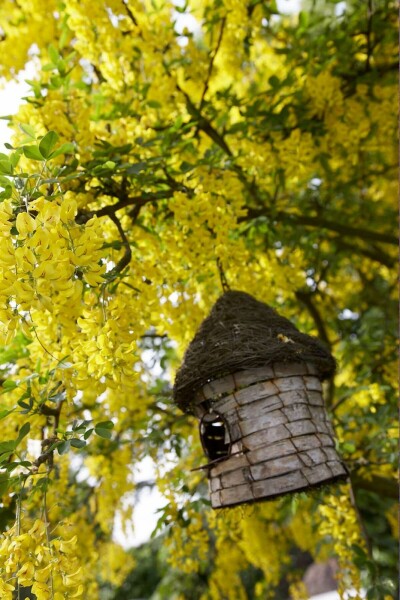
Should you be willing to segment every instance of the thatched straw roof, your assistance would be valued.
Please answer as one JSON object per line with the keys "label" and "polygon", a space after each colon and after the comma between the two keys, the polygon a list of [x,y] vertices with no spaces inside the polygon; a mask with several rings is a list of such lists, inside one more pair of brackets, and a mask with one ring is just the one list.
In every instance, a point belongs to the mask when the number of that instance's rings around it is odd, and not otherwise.
{"label": "thatched straw roof", "polygon": [[313,364],[317,369],[321,379],[331,376],[335,369],[335,362],[330,353],[318,339],[302,333],[288,320],[278,314],[275,310],[246,293],[237,291],[228,291],[220,297],[200,327],[185,354],[183,363],[177,373],[174,388],[174,400],[184,410],[189,410],[196,392],[207,382],[238,371],[276,363],[305,362]]}

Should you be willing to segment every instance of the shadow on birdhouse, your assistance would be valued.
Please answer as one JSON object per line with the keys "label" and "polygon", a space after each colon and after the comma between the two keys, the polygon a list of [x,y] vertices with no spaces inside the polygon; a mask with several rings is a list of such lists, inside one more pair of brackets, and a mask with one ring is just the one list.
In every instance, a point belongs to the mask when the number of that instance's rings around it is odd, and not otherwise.
{"label": "shadow on birdhouse", "polygon": [[186,352],[183,363],[177,374],[174,389],[174,400],[183,411],[198,416],[202,446],[208,461],[205,467],[208,473],[212,506],[216,508],[263,500],[333,482],[348,477],[347,469],[335,450],[334,432],[324,407],[321,381],[332,376],[335,369],[335,360],[318,340],[301,332],[289,321],[267,305],[242,292],[228,291],[218,300],[193,339]]}

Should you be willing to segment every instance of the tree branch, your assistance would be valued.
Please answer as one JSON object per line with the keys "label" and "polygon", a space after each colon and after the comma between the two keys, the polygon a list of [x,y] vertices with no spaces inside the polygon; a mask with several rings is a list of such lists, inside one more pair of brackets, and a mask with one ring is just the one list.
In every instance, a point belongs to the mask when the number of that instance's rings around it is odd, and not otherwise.
{"label": "tree branch", "polygon": [[[304,225],[326,229],[350,236],[372,241],[389,244],[397,246],[398,241],[396,237],[386,233],[377,232],[367,229],[351,226],[336,222],[317,216],[300,215],[291,213],[280,212],[275,213],[274,218],[279,221],[287,222],[291,222],[295,225]],[[255,219],[262,216],[269,216],[265,208],[260,209],[249,209],[247,215],[239,219],[239,221],[245,221]]]}
{"label": "tree branch", "polygon": [[351,473],[351,477],[352,483],[355,489],[361,489],[375,493],[381,496],[384,496],[395,500],[399,500],[399,486],[397,481],[373,474],[366,480],[355,473]]}
{"label": "tree branch", "polygon": [[[123,256],[114,268],[107,274],[108,282],[113,280],[118,274],[122,272],[125,267],[129,265],[132,257],[132,253],[129,241],[123,229],[119,220],[113,212],[107,216],[113,221],[117,228],[119,233],[122,240],[122,243],[125,249],[125,252]],[[138,211],[139,214],[140,207]]]}
{"label": "tree branch", "polygon": [[367,248],[354,245],[348,243],[338,236],[338,237],[333,238],[334,243],[340,248],[353,252],[358,253],[372,260],[390,268],[392,268],[395,264],[395,259],[391,257],[379,248],[374,245]]}
{"label": "tree branch", "polygon": [[216,47],[211,57],[206,78],[205,85],[201,98],[199,106],[199,114],[203,107],[206,93],[208,92],[209,84],[213,69],[215,59],[219,50],[221,44],[226,23],[226,17],[224,17],[221,22],[221,25]]}
{"label": "tree branch", "polygon": [[331,344],[324,322],[318,310],[313,302],[311,298],[313,294],[309,292],[299,290],[295,292],[295,294],[297,299],[304,304],[311,316],[317,328],[320,339],[330,348]]}
{"label": "tree branch", "polygon": [[96,211],[86,211],[82,210],[78,212],[76,220],[77,223],[84,224],[90,219],[95,216],[99,217],[108,216],[111,218],[116,212],[124,208],[135,205],[141,208],[146,204],[155,201],[171,198],[173,195],[173,190],[166,190],[152,193],[145,193],[140,196],[126,196],[114,204],[105,206]]}

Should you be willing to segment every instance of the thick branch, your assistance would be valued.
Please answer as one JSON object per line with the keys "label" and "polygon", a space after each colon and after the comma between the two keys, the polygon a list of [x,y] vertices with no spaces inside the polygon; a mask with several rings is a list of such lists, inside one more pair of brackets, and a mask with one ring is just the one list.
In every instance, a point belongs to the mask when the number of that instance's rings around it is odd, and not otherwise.
{"label": "thick branch", "polygon": [[305,292],[300,290],[295,292],[296,298],[302,302],[307,309],[311,316],[317,328],[320,339],[330,348],[331,344],[324,322],[318,310],[312,301],[311,297],[312,293]]}
{"label": "thick branch", "polygon": [[374,245],[370,247],[363,247],[355,245],[350,244],[346,242],[338,236],[338,237],[333,238],[334,243],[341,249],[348,250],[352,253],[360,254],[364,256],[389,268],[393,267],[395,263],[395,259],[391,257],[382,250]]}
{"label": "thick branch", "polygon": [[151,193],[144,193],[140,196],[126,196],[114,204],[108,205],[96,211],[79,211],[77,217],[76,221],[81,224],[85,223],[94,216],[98,217],[115,215],[116,212],[124,208],[131,206],[139,206],[140,208],[146,204],[151,202],[173,197],[173,191],[169,190],[162,191]]}
{"label": "thick branch", "polygon": [[[316,227],[337,232],[341,234],[382,243],[397,245],[398,241],[396,237],[386,233],[377,232],[367,229],[347,225],[317,216],[300,215],[287,213],[280,211],[273,216],[277,221],[288,222],[295,224]],[[251,220],[263,216],[268,216],[266,209],[249,209],[247,215],[239,220],[242,221]]]}
{"label": "thick branch", "polygon": [[397,481],[372,474],[367,480],[361,477],[354,472],[351,476],[352,483],[355,489],[361,489],[373,492],[379,495],[390,498],[395,500],[399,500],[399,485]]}

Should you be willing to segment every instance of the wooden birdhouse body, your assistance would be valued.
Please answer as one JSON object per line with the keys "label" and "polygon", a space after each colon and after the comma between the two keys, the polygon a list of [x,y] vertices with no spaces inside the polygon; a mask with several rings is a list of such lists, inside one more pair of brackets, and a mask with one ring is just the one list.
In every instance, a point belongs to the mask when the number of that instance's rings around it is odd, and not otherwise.
{"label": "wooden birdhouse body", "polygon": [[208,318],[204,321],[187,351],[181,368],[177,374],[174,389],[175,400],[184,411],[195,415],[199,418],[201,443],[208,462],[205,466],[208,474],[212,507],[216,508],[268,499],[285,494],[299,491],[347,477],[347,469],[336,452],[333,429],[324,406],[321,381],[334,373],[335,363],[331,355],[318,340],[300,332],[286,319],[277,314],[273,309],[242,292],[227,292],[217,301]]}
{"label": "wooden birdhouse body", "polygon": [[[212,507],[216,508],[260,500],[310,488],[314,485],[328,483],[340,477],[346,477],[347,473],[335,450],[334,433],[324,408],[321,382],[313,365],[300,364],[280,364],[238,372],[207,384],[196,394],[194,411],[200,420],[212,417],[226,429],[217,433],[225,439],[226,457],[221,456],[213,459],[212,439],[207,438],[202,444],[209,459],[209,484]],[[207,444],[211,446],[207,454]]]}

